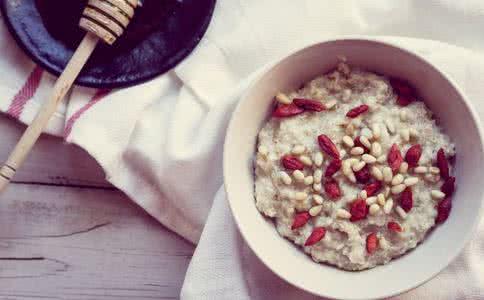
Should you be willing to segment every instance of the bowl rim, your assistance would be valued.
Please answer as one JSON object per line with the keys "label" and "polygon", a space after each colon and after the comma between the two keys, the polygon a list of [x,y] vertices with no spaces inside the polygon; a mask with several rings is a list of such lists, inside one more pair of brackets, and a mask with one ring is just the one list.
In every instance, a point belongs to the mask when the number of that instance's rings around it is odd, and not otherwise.
{"label": "bowl rim", "polygon": [[[481,149],[484,147],[484,129],[477,113],[467,96],[451,76],[447,74],[421,55],[415,52],[389,41],[383,37],[380,39],[373,37],[363,37],[357,36],[353,37],[331,38],[309,44],[295,50],[291,51],[287,54],[267,64],[257,76],[252,81],[247,87],[239,98],[237,105],[231,114],[224,141],[223,154],[223,172],[224,188],[231,212],[238,229],[244,240],[252,251],[269,270],[288,283],[298,288],[311,294],[332,299],[338,299],[333,296],[322,293],[320,291],[312,290],[305,286],[300,282],[296,282],[275,271],[275,269],[263,256],[259,254],[257,248],[249,237],[250,233],[246,229],[241,220],[240,216],[237,212],[230,194],[231,187],[230,180],[226,180],[230,164],[228,160],[227,148],[234,130],[234,119],[240,110],[247,98],[259,81],[263,78],[281,63],[292,56],[311,48],[325,44],[337,42],[367,42],[389,47],[403,52],[426,64],[447,81],[455,90],[461,99],[471,118],[476,127]],[[476,232],[479,221],[483,215],[484,199],[484,192],[481,196],[479,209],[470,229],[466,231],[465,236],[462,243],[449,255],[440,268],[435,271],[426,279],[412,284],[390,293],[379,295],[378,298],[383,298],[395,296],[416,288],[422,285],[432,279],[449,266],[469,243],[471,238]],[[347,298],[357,300],[367,298],[361,297]]]}

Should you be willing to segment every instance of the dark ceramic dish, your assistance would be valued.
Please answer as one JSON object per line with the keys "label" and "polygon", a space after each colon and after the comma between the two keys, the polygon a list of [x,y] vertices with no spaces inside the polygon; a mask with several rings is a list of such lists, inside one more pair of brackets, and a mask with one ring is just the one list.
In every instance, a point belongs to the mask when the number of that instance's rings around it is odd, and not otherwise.
{"label": "dark ceramic dish", "polygon": [[[133,85],[150,79],[171,69],[188,55],[196,46],[208,27],[215,4],[215,0],[142,0],[143,5],[137,11],[126,32],[111,46],[100,44],[76,81],[80,85],[101,88],[112,88]],[[23,50],[37,63],[50,72],[56,75],[61,73],[85,33],[77,25],[87,0],[1,0],[1,8],[3,17],[10,31]]]}

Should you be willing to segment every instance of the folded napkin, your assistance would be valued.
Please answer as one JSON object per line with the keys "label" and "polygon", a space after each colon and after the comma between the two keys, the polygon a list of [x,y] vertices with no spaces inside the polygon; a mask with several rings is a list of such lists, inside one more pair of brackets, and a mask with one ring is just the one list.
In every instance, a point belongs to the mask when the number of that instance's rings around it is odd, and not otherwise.
{"label": "folded napkin", "polygon": [[[448,0],[419,1],[357,0],[326,1],[320,0],[219,0],[209,30],[193,54],[173,71],[144,84],[121,90],[97,90],[85,88],[75,88],[50,122],[47,132],[59,136],[86,149],[104,168],[108,180],[124,192],[159,221],[192,242],[199,244],[189,268],[181,296],[185,299],[221,299],[308,298],[312,296],[288,285],[262,265],[245,245],[232,220],[222,187],[222,145],[230,114],[240,94],[263,66],[293,50],[314,42],[348,34],[373,35],[419,52],[455,78],[484,117],[484,107],[478,104],[484,93],[480,80],[484,74],[484,38],[478,28],[484,28],[484,5],[479,0],[459,2]],[[24,123],[31,121],[51,86],[54,78],[32,63],[21,53],[4,28],[0,25],[0,44],[3,48],[0,69],[9,73],[0,80],[0,110]],[[455,262],[435,279],[402,297],[409,299],[484,298],[484,224],[480,225],[478,235]]]}

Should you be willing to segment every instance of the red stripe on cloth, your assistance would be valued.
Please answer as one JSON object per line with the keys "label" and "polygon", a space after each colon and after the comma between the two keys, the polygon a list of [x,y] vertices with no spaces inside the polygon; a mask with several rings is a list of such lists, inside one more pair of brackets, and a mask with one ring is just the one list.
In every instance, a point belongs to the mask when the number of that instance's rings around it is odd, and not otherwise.
{"label": "red stripe on cloth", "polygon": [[66,124],[66,126],[64,132],[64,137],[67,138],[71,132],[74,124],[81,117],[83,113],[89,109],[103,98],[110,93],[111,90],[107,89],[99,89],[93,96],[89,101],[89,102],[82,107],[70,117]]}
{"label": "red stripe on cloth", "polygon": [[36,66],[29,76],[27,80],[22,87],[12,99],[8,109],[7,114],[17,119],[19,118],[23,110],[25,105],[35,94],[39,86],[42,77],[43,71],[39,66]]}

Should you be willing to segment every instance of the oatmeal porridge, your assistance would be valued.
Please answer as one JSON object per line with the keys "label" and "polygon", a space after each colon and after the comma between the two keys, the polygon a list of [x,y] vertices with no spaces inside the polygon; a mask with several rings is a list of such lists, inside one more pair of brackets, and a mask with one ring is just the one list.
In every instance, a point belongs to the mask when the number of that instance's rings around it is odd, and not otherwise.
{"label": "oatmeal porridge", "polygon": [[450,213],[455,182],[449,161],[455,154],[454,145],[432,117],[432,113],[418,97],[412,87],[402,80],[384,77],[367,71],[353,68],[342,61],[334,71],[314,79],[297,91],[276,94],[275,99],[276,105],[271,117],[259,133],[255,169],[256,179],[255,186],[256,206],[260,212],[273,219],[278,232],[299,246],[317,262],[323,262],[348,270],[362,270],[384,264],[417,246],[433,226],[445,221]]}

